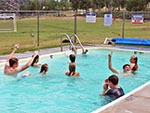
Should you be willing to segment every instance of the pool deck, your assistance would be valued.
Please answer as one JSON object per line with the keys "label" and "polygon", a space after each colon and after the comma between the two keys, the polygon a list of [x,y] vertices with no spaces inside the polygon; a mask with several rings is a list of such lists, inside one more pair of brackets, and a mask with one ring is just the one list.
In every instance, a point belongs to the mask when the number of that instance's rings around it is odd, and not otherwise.
{"label": "pool deck", "polygon": [[[87,45],[83,47],[87,48],[100,47],[104,48],[102,47],[107,48],[116,49],[120,49],[133,50],[138,51],[146,51],[150,52],[150,48],[140,48],[129,46],[113,46],[109,45],[111,46],[107,45]],[[56,53],[57,52],[61,52],[61,48],[59,47],[55,48],[50,48],[46,49],[38,50],[40,55],[49,54]],[[33,52],[29,51],[30,52],[19,53],[15,53],[14,57],[17,57],[18,59],[22,59],[31,57],[33,54]],[[8,57],[8,55],[1,55],[0,58],[0,63],[5,62]],[[64,46],[63,49],[63,51],[65,51],[69,50],[69,46]]]}
{"label": "pool deck", "polygon": [[[93,113],[150,113],[150,82],[149,84],[137,91],[132,94],[128,95],[129,96],[125,98],[110,106],[109,106],[102,110],[99,110],[99,109],[92,112]],[[39,50],[39,54],[42,55],[46,54],[50,54],[58,52],[60,52],[60,47],[56,48],[54,48]],[[150,53],[150,48],[143,48],[127,47],[122,46],[116,47],[115,47],[108,46],[110,48],[111,47],[113,50],[113,48],[126,49],[138,51],[149,51]],[[25,52],[23,53],[16,53],[15,56],[16,57],[20,59],[23,59],[28,58],[32,56],[33,52]],[[0,56],[0,63],[5,63],[8,56],[9,55],[2,55],[4,56]],[[64,51],[69,50],[67,45],[64,48],[63,46]],[[85,48],[88,48],[93,47],[93,46],[90,45],[91,46],[85,46]],[[95,45],[94,47],[104,47],[99,45]],[[105,48],[107,46],[104,46]],[[117,99],[118,100],[121,98]]]}
{"label": "pool deck", "polygon": [[150,92],[149,94],[150,90],[150,82],[149,82],[145,84],[139,89],[134,92],[132,92],[128,94],[123,97],[118,99],[119,100],[114,101],[111,103],[105,106],[104,107],[92,112],[93,113],[150,113]]}

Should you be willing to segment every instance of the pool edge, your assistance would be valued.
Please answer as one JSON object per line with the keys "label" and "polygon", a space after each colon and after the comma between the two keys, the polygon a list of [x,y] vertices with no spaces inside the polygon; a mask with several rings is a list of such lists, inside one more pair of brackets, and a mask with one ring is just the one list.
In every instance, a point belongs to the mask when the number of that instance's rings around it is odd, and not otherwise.
{"label": "pool edge", "polygon": [[[131,97],[132,99],[132,95],[140,91],[145,88],[149,85],[150,85],[150,81],[149,81],[144,84],[140,86],[134,90],[133,90],[125,95],[114,101],[102,107],[97,109],[97,110],[90,112],[93,113],[110,113],[106,111],[107,109],[114,106],[120,102],[125,100]],[[115,113],[117,113],[116,111]],[[132,113],[131,111],[130,113]],[[119,113],[119,112],[118,111],[118,113]]]}

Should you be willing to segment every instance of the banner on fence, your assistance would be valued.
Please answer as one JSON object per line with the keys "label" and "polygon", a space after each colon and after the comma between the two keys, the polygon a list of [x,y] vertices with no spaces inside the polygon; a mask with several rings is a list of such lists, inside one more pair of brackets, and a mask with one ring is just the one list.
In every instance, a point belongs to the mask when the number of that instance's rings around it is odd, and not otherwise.
{"label": "banner on fence", "polygon": [[87,14],[86,15],[86,22],[89,23],[96,23],[96,14],[94,13],[89,13]]}
{"label": "banner on fence", "polygon": [[144,22],[144,15],[140,14],[135,14],[137,15],[132,15],[131,22],[132,20],[132,24],[143,24]]}
{"label": "banner on fence", "polygon": [[104,26],[111,26],[112,24],[112,14],[104,14]]}

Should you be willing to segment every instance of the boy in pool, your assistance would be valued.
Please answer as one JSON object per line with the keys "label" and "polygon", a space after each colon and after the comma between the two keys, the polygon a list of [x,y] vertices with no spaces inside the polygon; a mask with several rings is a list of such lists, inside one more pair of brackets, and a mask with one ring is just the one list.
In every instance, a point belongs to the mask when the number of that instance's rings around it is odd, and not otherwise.
{"label": "boy in pool", "polygon": [[[115,69],[115,68],[112,67],[112,60],[111,62],[112,58],[112,53],[111,53],[109,54],[108,55],[108,66],[110,70],[114,73],[118,74],[122,73],[120,71]],[[124,66],[123,64],[123,73],[127,74],[131,74],[132,71],[129,64],[125,64]]]}
{"label": "boy in pool", "polygon": [[17,77],[17,74],[22,71],[28,68],[31,64],[36,55],[36,54],[24,65],[20,67],[18,67],[19,63],[18,65],[18,59],[14,57],[15,52],[18,48],[19,50],[19,44],[15,44],[14,48],[10,54],[6,62],[4,69],[4,74],[15,77]]}
{"label": "boy in pool", "polygon": [[68,76],[79,76],[81,74],[79,72],[75,72],[76,68],[75,57],[76,59],[75,55],[71,54],[69,57],[71,62],[69,64],[69,71],[68,71],[64,73]]}
{"label": "boy in pool", "polygon": [[[103,90],[102,95],[107,96],[109,96],[113,98],[114,99],[116,99],[124,95],[124,92],[122,88],[118,85],[119,79],[116,75],[112,75],[107,78],[109,79],[106,79],[104,85],[103,86]],[[108,88],[109,85],[110,88]]]}

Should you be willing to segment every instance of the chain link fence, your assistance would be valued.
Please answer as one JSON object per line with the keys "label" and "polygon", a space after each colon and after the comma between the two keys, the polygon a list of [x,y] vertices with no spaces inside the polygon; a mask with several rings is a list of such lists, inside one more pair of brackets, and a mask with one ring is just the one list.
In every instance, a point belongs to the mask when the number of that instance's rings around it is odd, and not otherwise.
{"label": "chain link fence", "polygon": [[[77,16],[75,19],[75,13],[72,11],[41,11],[35,10],[37,11],[33,11],[27,10],[29,11],[0,11],[0,14],[11,13],[15,13],[16,17],[17,32],[0,32],[0,37],[1,41],[0,44],[1,52],[0,50],[1,54],[3,50],[8,51],[12,45],[16,43],[20,43],[24,50],[42,48],[53,47],[60,46],[60,35],[64,33],[71,35],[71,34],[76,32],[78,36],[83,44],[102,44],[105,38],[108,37],[110,38],[115,37],[122,37],[127,38],[125,37],[136,38],[150,38],[150,11],[140,12],[129,12],[125,11],[119,12],[112,12],[113,18],[112,22],[112,26],[108,27],[104,26],[104,14],[108,13],[106,12],[101,12],[97,13],[96,23],[86,23],[86,15],[80,12],[77,12]],[[133,24],[131,21],[131,17],[136,14],[140,14],[144,15],[144,23],[142,24]],[[3,28],[5,25],[0,20],[0,28]]]}

